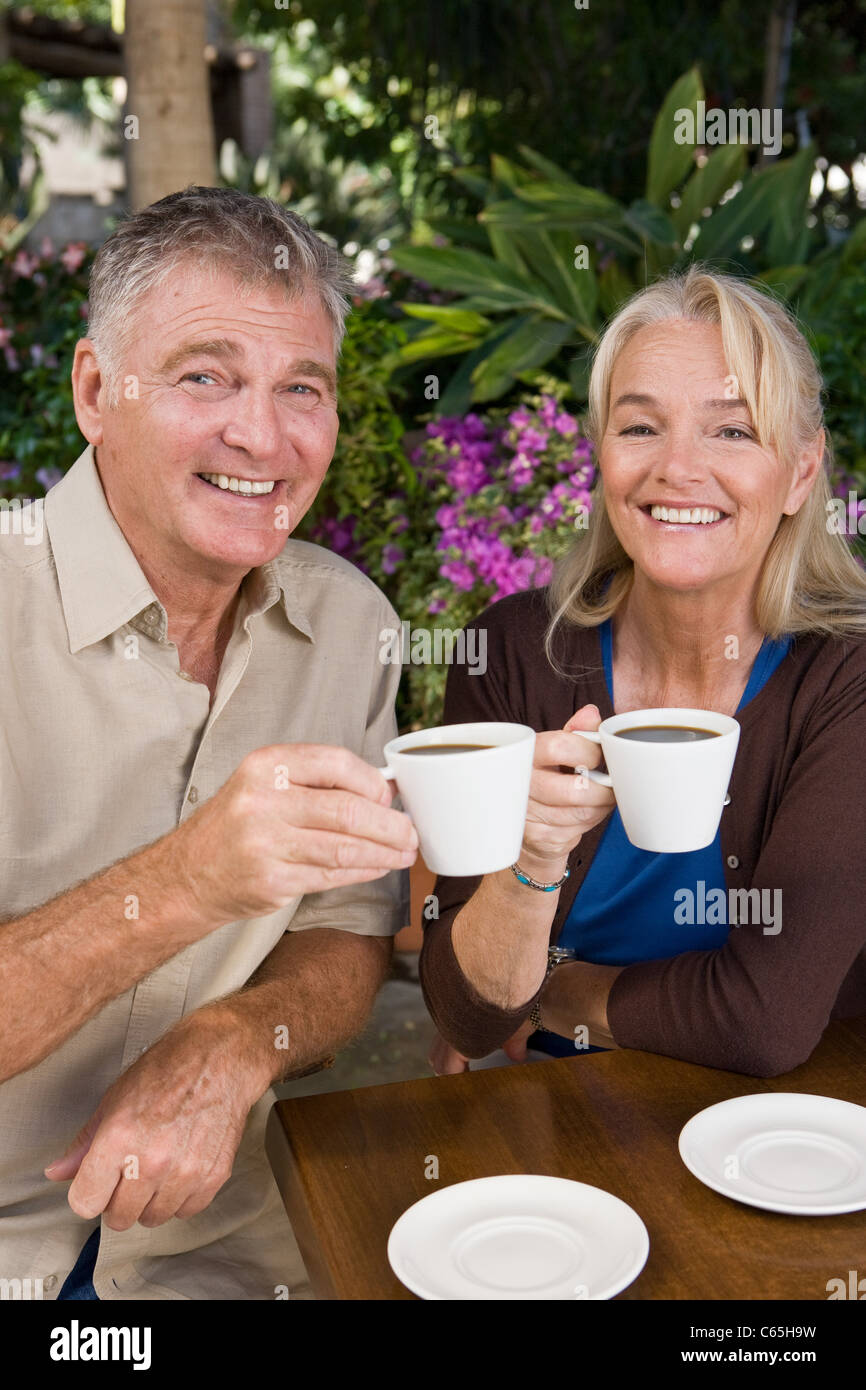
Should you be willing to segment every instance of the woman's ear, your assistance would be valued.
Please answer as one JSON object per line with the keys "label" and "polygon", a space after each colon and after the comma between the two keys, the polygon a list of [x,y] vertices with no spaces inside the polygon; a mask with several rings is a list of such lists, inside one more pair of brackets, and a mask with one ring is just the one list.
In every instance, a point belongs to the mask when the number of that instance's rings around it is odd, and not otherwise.
{"label": "woman's ear", "polygon": [[799,510],[809,493],[823,464],[825,445],[825,431],[821,429],[813,441],[801,454],[782,510],[785,515],[793,515]]}

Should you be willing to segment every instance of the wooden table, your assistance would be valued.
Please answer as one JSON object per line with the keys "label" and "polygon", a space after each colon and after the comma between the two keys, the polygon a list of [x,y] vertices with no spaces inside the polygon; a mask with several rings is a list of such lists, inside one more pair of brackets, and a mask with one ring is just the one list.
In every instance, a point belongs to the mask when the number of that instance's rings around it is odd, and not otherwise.
{"label": "wooden table", "polygon": [[[315,1291],[319,1299],[413,1299],[389,1268],[385,1245],[392,1225],[411,1204],[443,1185],[495,1174],[534,1173],[571,1178],[603,1188],[632,1205],[647,1226],[651,1247],[646,1267],[619,1299],[827,1299],[827,1281],[855,1270],[866,1276],[866,1211],[828,1217],[795,1217],[746,1206],[708,1189],[685,1168],[676,1149],[680,1128],[700,1109],[727,1098],[762,1091],[810,1092],[866,1104],[866,1021],[833,1023],[808,1063],[781,1077],[767,1080],[692,1065],[645,1052],[625,1050],[372,1087],[277,1102],[269,1119],[266,1148]],[[425,1178],[430,1156],[438,1158],[438,1182]]]}

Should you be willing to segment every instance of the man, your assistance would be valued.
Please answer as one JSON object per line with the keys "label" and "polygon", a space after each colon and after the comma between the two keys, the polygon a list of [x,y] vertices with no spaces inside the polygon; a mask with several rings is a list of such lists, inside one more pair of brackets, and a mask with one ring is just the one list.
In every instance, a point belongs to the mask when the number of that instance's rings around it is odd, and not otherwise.
{"label": "man", "polygon": [[288,537],[313,501],[332,457],[338,430],[335,371],[349,281],[338,257],[297,217],[272,202],[230,190],[191,187],[133,215],[102,246],[91,274],[89,336],[77,343],[72,374],[76,417],[89,446],[44,501],[44,536],[13,529],[0,543],[5,678],[0,689],[0,882],[3,894],[0,934],[0,1274],[42,1280],[46,1296],[128,1300],[310,1297],[305,1272],[264,1154],[263,1133],[275,1079],[315,1067],[362,1028],[389,962],[393,934],[406,921],[407,867],[416,858],[417,834],[376,768],[396,728],[392,704],[400,668],[378,660],[378,633],[400,621],[378,588],[339,556]]}

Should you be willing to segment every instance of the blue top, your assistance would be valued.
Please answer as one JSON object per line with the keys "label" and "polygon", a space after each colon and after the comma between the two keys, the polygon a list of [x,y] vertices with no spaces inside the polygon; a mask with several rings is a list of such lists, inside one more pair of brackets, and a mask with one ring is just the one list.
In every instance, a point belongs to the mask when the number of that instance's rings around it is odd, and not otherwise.
{"label": "blue top", "polygon": [[[619,811],[615,807],[556,944],[575,950],[577,959],[594,963],[621,965],[669,957],[690,950],[710,950],[725,944],[729,931],[725,912],[714,912],[711,890],[719,888],[728,900],[719,830],[708,848],[682,853],[656,853],[638,849],[627,840]],[[766,638],[753,664],[748,682],[737,709],[737,714],[756,695],[790,649],[790,636],[776,641]],[[606,1050],[587,1047],[576,1051],[574,1040],[541,1031],[533,1034],[529,1046],[554,1056],[575,1056],[581,1052]],[[599,629],[606,684],[613,704],[612,629],[608,619]],[[683,888],[692,890],[694,911],[687,911]],[[675,919],[692,916],[693,924]]]}

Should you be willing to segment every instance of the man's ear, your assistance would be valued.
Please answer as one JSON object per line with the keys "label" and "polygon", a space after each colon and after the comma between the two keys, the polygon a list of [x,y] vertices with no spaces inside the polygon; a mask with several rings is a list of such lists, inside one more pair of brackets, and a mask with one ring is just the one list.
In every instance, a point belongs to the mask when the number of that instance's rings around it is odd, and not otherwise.
{"label": "man's ear", "polygon": [[93,446],[103,442],[102,410],[100,397],[103,381],[93,342],[88,338],[82,338],[76,344],[71,379],[75,416],[82,434]]}

